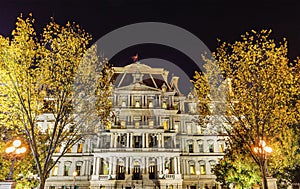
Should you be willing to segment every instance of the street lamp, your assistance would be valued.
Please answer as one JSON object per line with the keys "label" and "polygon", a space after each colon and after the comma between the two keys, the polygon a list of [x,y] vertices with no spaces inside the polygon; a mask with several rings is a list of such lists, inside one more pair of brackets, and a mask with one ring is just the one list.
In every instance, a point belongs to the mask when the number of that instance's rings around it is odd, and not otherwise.
{"label": "street lamp", "polygon": [[200,171],[198,171],[200,170],[196,171],[196,175],[198,176],[198,189],[200,189]]}
{"label": "street lamp", "polygon": [[9,175],[7,176],[7,180],[13,180],[13,171],[14,163],[17,158],[22,156],[27,150],[27,149],[20,139],[15,139],[11,144],[10,142],[8,147],[6,147],[5,152],[9,159],[11,159],[12,163],[10,169]]}
{"label": "street lamp", "polygon": [[73,174],[73,185],[74,187],[73,188],[75,189],[76,187],[75,183],[77,174],[77,171],[74,171]]}
{"label": "street lamp", "polygon": [[270,176],[269,175],[267,164],[267,155],[272,153],[273,149],[271,147],[267,146],[265,141],[263,140],[259,140],[258,144],[259,145],[253,148],[254,153],[258,154],[263,158],[265,162],[265,166],[266,176]]}

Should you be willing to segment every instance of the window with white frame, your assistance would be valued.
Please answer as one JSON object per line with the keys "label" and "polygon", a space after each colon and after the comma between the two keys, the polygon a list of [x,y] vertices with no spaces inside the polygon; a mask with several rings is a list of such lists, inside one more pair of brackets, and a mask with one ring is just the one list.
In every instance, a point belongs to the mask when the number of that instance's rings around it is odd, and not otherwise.
{"label": "window with white frame", "polygon": [[206,141],[208,142],[209,152],[213,153],[214,151],[214,142],[215,141],[211,140]]}
{"label": "window with white frame", "polygon": [[70,176],[69,175],[71,164],[72,163],[68,161],[64,163],[64,174],[62,175],[66,176]]}
{"label": "window with white frame", "polygon": [[216,161],[215,160],[211,160],[209,161],[210,167],[210,171],[213,175],[213,170],[216,164]]}
{"label": "window with white frame", "polygon": [[189,171],[191,175],[195,175],[196,174],[195,167],[195,163],[196,162],[192,161],[187,162],[189,163]]}
{"label": "window with white frame", "polygon": [[82,161],[78,161],[76,162],[76,166],[75,170],[77,174],[77,176],[80,176],[81,174],[81,170],[83,162]]}
{"label": "window with white frame", "polygon": [[198,143],[199,152],[202,153],[204,152],[204,141],[203,140],[199,140],[197,141]]}
{"label": "window with white frame", "polygon": [[205,175],[206,173],[206,166],[205,161],[201,160],[200,162],[199,160],[200,173],[201,175]]}

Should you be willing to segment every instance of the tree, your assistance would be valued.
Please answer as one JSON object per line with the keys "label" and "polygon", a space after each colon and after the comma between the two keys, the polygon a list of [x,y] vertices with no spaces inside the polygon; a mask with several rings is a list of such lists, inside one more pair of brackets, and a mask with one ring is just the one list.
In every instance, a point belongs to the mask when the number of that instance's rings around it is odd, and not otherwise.
{"label": "tree", "polygon": [[216,181],[220,182],[222,185],[228,188],[232,184],[237,188],[251,188],[261,182],[259,174],[258,175],[259,168],[255,163],[249,154],[244,151],[240,150],[238,150],[238,146],[233,149],[229,148],[226,150],[226,154],[223,159],[220,160],[216,165],[213,170],[213,171],[217,178]]}
{"label": "tree", "polygon": [[[110,111],[109,104],[105,107],[97,106],[103,102],[107,102],[110,91],[101,92],[111,84],[111,69],[108,65],[107,60],[102,61],[96,52],[97,47],[93,46],[88,50],[88,45],[91,39],[90,35],[82,29],[77,24],[68,22],[65,26],[61,26],[52,19],[44,29],[42,34],[38,38],[33,27],[34,20],[30,14],[25,20],[21,16],[17,18],[16,28],[12,33],[12,39],[0,37],[1,75],[1,94],[4,94],[7,103],[3,103],[1,111],[19,121],[22,127],[22,132],[24,132],[35,162],[40,182],[39,188],[44,189],[46,179],[51,170],[63,155],[76,143],[80,140],[87,128],[94,128],[97,121],[89,119],[99,112],[103,112]],[[60,155],[54,162],[52,156],[60,148]],[[86,105],[95,102],[95,108],[92,109]],[[84,75],[82,69],[84,62],[86,67]],[[100,96],[96,96],[101,93],[106,95]],[[103,70],[101,73],[95,71]]]}
{"label": "tree", "polygon": [[[215,105],[211,113],[212,114],[216,112],[221,113],[225,128],[232,143],[239,144],[241,148],[251,155],[254,162],[259,166],[263,182],[264,189],[267,189],[266,174],[267,159],[269,155],[265,151],[265,143],[270,147],[273,143],[288,142],[281,135],[292,128],[298,119],[299,104],[297,100],[299,83],[299,65],[291,63],[287,57],[287,42],[284,38],[283,41],[277,42],[270,37],[271,31],[263,30],[259,32],[253,31],[242,36],[242,40],[231,44],[224,42],[218,47],[212,57],[203,57],[206,62],[205,69],[205,74],[195,73],[195,87],[200,97],[199,100],[208,102]],[[274,150],[279,151],[283,154],[282,158],[291,158],[293,153],[285,154],[283,149],[274,146]],[[290,159],[285,166],[294,165],[298,163],[296,159]],[[293,144],[291,143],[286,143],[290,148]]]}

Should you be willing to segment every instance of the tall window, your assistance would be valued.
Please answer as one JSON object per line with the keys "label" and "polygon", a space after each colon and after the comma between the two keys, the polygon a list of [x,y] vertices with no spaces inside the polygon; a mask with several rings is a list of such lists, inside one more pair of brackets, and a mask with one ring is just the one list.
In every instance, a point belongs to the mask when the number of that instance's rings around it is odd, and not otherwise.
{"label": "tall window", "polygon": [[195,167],[195,162],[193,161],[189,161],[189,170],[191,175],[195,175],[196,174]]}
{"label": "tall window", "polygon": [[167,119],[162,119],[162,125],[164,129],[164,130],[168,130],[169,128],[169,120]]}
{"label": "tall window", "polygon": [[82,162],[76,162],[76,169],[75,170],[78,176],[82,173],[81,172]]}
{"label": "tall window", "polygon": [[80,142],[77,146],[77,153],[82,153],[83,149],[83,144],[81,143]]}
{"label": "tall window", "polygon": [[189,150],[188,148],[189,152],[189,153],[193,153],[193,144],[191,142],[188,146]]}
{"label": "tall window", "polygon": [[57,176],[58,174],[58,165],[55,165],[52,170],[52,176]]}
{"label": "tall window", "polygon": [[71,166],[71,162],[65,162],[64,167],[64,176],[69,176],[70,166]]}
{"label": "tall window", "polygon": [[153,102],[154,101],[149,101],[148,103],[148,107],[151,108],[153,108],[154,107]]}
{"label": "tall window", "polygon": [[167,102],[165,101],[163,101],[162,106],[163,109],[166,109],[167,107]]}
{"label": "tall window", "polygon": [[225,141],[223,140],[218,140],[219,152],[224,152],[225,150]]}
{"label": "tall window", "polygon": [[202,140],[199,140],[198,143],[199,151],[200,153],[204,152],[204,144]]}
{"label": "tall window", "polygon": [[212,161],[209,161],[210,165],[210,171],[213,175],[213,170],[215,166],[216,162],[214,160],[210,160]]}
{"label": "tall window", "polygon": [[194,149],[193,140],[189,140],[187,141],[188,145],[188,151],[189,153],[193,153],[194,151]]}
{"label": "tall window", "polygon": [[214,141],[212,140],[208,140],[209,150],[209,152],[212,152],[210,153],[214,152]]}
{"label": "tall window", "polygon": [[202,174],[202,175],[206,174],[206,172],[205,161],[199,161],[200,167],[200,174]]}

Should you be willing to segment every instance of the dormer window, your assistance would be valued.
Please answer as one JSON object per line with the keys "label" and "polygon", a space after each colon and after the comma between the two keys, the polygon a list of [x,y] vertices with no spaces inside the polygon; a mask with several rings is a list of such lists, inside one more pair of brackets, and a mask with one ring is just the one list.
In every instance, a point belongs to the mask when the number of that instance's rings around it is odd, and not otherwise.
{"label": "dormer window", "polygon": [[162,108],[166,109],[167,108],[167,104],[166,101],[163,101],[162,106]]}
{"label": "dormer window", "polygon": [[161,89],[162,87],[162,92],[165,93],[167,89],[167,87],[164,82],[162,86]]}
{"label": "dormer window", "polygon": [[123,107],[126,107],[126,101],[125,100],[121,102],[123,103],[120,105]]}
{"label": "dormer window", "polygon": [[152,101],[149,101],[148,107],[151,108],[155,107],[154,106]]}

